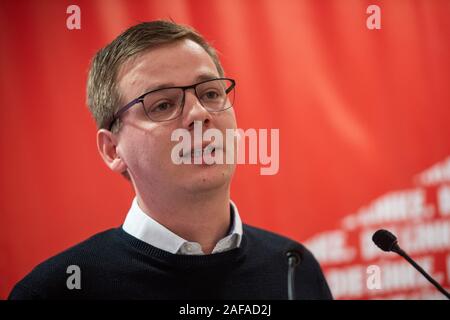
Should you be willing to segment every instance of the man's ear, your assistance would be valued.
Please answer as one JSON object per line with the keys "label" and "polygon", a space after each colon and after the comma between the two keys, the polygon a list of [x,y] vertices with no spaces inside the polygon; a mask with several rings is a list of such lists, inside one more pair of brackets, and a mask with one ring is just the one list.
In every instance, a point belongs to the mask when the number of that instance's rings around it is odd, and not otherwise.
{"label": "man's ear", "polygon": [[124,161],[121,157],[117,152],[118,140],[117,136],[110,131],[105,129],[100,129],[97,133],[97,147],[100,154],[107,166],[113,171],[121,173],[127,170],[127,166]]}

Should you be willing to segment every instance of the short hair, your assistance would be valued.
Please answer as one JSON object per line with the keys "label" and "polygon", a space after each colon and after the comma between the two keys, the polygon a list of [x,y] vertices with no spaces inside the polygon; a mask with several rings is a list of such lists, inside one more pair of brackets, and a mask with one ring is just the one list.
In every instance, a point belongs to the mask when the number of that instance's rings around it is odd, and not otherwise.
{"label": "short hair", "polygon": [[[92,115],[96,123],[97,129],[108,129],[113,119],[114,114],[119,107],[120,98],[120,94],[117,83],[117,75],[121,66],[131,58],[148,50],[166,44],[185,39],[189,39],[200,45],[208,54],[212,59],[220,76],[224,76],[224,72],[219,60],[216,50],[193,28],[175,23],[170,21],[160,20],[140,23],[129,28],[122,33],[109,44],[98,51],[92,60],[88,76],[87,85],[87,104]],[[117,119],[110,130],[117,133],[121,126],[121,121]],[[127,172],[121,173],[129,180],[131,180]]]}

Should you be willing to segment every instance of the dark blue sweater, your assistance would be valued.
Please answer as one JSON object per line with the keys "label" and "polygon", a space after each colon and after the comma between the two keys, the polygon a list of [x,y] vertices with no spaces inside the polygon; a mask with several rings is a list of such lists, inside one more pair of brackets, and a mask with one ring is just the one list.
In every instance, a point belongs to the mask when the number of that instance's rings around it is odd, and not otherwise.
{"label": "dark blue sweater", "polygon": [[[311,253],[300,244],[282,236],[244,224],[241,246],[226,252],[208,255],[182,255],[172,254],[152,246],[128,234],[120,227],[102,232],[40,264],[14,287],[8,299],[287,299],[287,274],[288,266],[285,254],[287,249],[296,249],[301,252],[302,262],[297,268],[295,277],[296,295],[297,299],[331,299],[332,297],[319,265]],[[81,289],[68,289],[67,279],[74,276],[73,271],[67,272],[70,265],[79,266]]]}

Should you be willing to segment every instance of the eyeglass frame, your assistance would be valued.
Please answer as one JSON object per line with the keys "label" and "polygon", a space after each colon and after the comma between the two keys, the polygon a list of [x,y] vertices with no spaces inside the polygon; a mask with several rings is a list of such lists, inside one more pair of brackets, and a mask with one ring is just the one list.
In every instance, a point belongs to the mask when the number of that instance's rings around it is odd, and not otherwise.
{"label": "eyeglass frame", "polygon": [[[219,78],[215,78],[204,80],[200,82],[191,85],[185,86],[176,86],[159,88],[154,90],[149,91],[143,94],[137,98],[133,100],[118,110],[114,115],[108,127],[111,132],[111,130],[115,121],[119,119],[121,115],[127,111],[136,104],[140,103],[143,107],[147,117],[152,121],[157,122],[162,122],[174,120],[178,118],[182,115],[184,109],[185,103],[185,98],[186,90],[190,89],[194,89],[195,95],[202,106],[204,107],[200,99],[197,94],[196,87],[199,85],[209,82],[219,80],[226,80],[231,82],[230,87],[225,90],[226,95],[228,100],[228,94],[235,88],[236,84],[235,80],[230,78],[221,77]],[[163,90],[167,89],[182,89],[183,91],[182,106],[181,104],[179,115],[175,117],[170,119],[157,121],[150,118],[145,110],[144,101],[145,96],[149,94]],[[224,111],[232,107],[230,104],[230,107],[215,111],[211,111],[205,108],[209,112],[219,112]]]}

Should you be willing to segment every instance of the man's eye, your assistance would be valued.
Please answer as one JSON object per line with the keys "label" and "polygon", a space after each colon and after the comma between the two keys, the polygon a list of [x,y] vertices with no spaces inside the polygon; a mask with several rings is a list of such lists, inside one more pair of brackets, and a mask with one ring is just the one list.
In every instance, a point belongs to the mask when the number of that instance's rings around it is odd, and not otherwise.
{"label": "man's eye", "polygon": [[151,108],[151,111],[152,113],[157,112],[163,112],[168,110],[174,107],[173,106],[173,105],[167,102],[163,102],[165,103],[161,103]]}
{"label": "man's eye", "polygon": [[216,99],[220,96],[219,95],[217,92],[213,91],[210,91],[206,92],[203,96],[205,97],[203,98],[209,99],[211,100]]}

